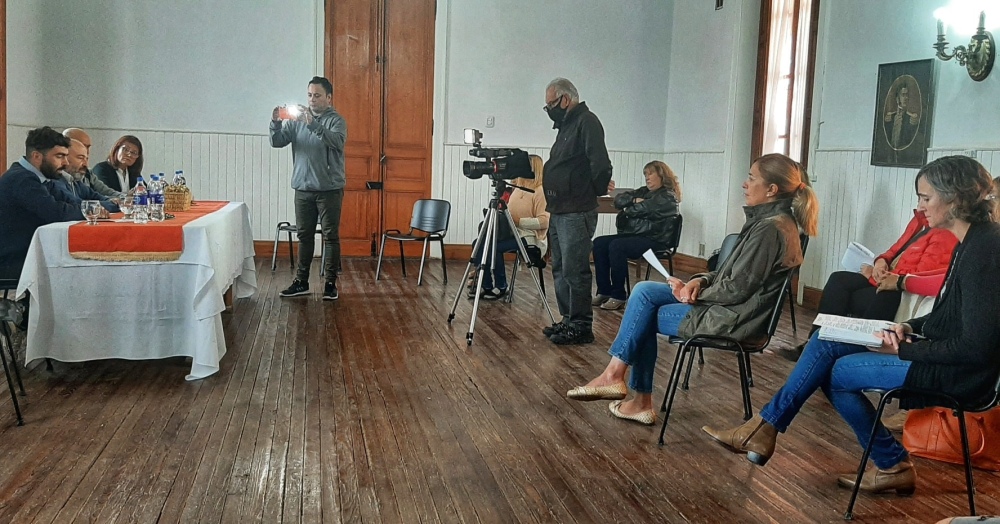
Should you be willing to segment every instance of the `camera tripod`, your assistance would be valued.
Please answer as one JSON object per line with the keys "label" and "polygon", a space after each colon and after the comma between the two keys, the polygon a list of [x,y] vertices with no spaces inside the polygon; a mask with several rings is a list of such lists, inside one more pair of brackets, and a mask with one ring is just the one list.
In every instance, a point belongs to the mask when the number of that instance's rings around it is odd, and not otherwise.
{"label": "camera tripod", "polygon": [[[486,216],[477,239],[473,245],[473,253],[461,280],[461,285],[456,293],[448,319],[450,325],[454,319],[457,307],[465,286],[473,267],[477,267],[477,273],[472,314],[469,329],[466,336],[467,345],[472,346],[481,295],[480,291],[484,278],[485,271],[492,271],[496,255],[499,220],[505,220],[517,239],[517,228],[502,197],[508,186],[531,193],[535,191],[507,183],[501,179],[494,178],[492,184],[494,189]],[[528,255],[524,244],[518,237],[517,246],[517,253],[532,279],[552,324],[555,322],[552,312],[546,300],[537,276],[531,269],[535,266]],[[482,247],[477,257],[477,250]],[[502,257],[498,262],[503,264]]]}

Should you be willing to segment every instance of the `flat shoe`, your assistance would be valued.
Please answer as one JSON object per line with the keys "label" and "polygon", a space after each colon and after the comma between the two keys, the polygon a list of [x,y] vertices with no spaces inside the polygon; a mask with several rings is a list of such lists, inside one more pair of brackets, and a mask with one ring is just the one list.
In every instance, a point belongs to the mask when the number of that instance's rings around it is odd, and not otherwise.
{"label": "flat shoe", "polygon": [[610,298],[602,304],[601,304],[600,308],[603,310],[618,310],[626,304],[626,300],[622,300],[614,298]]}
{"label": "flat shoe", "polygon": [[627,386],[623,383],[619,383],[614,385],[593,387],[583,386],[575,387],[567,392],[567,398],[574,400],[586,401],[601,400],[620,400],[625,398],[627,394]]}
{"label": "flat shoe", "polygon": [[620,405],[622,404],[622,400],[615,400],[609,404],[609,410],[612,415],[617,418],[634,422],[648,426],[654,425],[656,421],[656,413],[652,410],[645,411],[633,414],[625,414],[620,411]]}

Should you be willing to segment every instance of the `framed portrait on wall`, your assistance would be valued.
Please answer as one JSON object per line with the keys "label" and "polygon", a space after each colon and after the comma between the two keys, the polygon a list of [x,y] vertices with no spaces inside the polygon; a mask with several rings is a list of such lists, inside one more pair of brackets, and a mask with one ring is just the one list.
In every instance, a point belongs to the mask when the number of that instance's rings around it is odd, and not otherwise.
{"label": "framed portrait on wall", "polygon": [[871,163],[878,166],[907,167],[920,168],[926,163],[931,128],[934,64],[932,59],[880,64],[876,96]]}

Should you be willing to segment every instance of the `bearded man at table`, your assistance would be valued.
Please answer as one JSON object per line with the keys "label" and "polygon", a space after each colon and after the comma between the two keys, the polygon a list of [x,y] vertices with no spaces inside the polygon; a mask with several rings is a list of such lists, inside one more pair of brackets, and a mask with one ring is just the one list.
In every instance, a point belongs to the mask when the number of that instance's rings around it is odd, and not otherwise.
{"label": "bearded man at table", "polygon": [[85,145],[80,140],[70,139],[69,155],[67,159],[68,167],[62,174],[61,179],[55,180],[54,186],[65,193],[64,199],[70,202],[74,202],[78,205],[84,200],[98,200],[107,212],[116,213],[120,211],[117,203],[96,191],[86,184],[84,179],[88,171],[87,165],[89,158]]}
{"label": "bearded man at table", "polygon": [[67,167],[69,140],[48,126],[29,131],[25,144],[25,156],[13,164],[0,178],[0,279],[18,279],[35,231],[40,226],[54,222],[84,220],[82,212],[79,205],[66,200],[65,194],[54,187],[53,181],[61,177],[60,172]]}

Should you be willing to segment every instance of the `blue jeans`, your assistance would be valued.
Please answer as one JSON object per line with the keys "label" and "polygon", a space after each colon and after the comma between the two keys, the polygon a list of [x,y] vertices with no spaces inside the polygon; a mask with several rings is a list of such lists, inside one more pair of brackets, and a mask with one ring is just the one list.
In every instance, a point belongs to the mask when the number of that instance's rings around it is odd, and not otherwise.
{"label": "blue jeans", "polygon": [[644,281],[636,285],[627,303],[618,334],[609,351],[610,355],[621,360],[631,367],[629,387],[638,393],[652,393],[652,383],[657,357],[657,333],[668,335],[676,335],[680,324],[692,306],[678,302],[669,285],[657,282]]}
{"label": "blue jeans", "polygon": [[[492,273],[488,270],[484,272],[484,276],[482,288],[490,290],[495,287],[502,290],[507,289],[507,282],[504,258],[504,253],[515,252],[518,250],[517,244],[518,238],[510,238],[497,241],[496,246],[496,251],[492,263]],[[481,260],[482,255],[481,250],[477,248],[473,256],[473,260],[478,264]]]}
{"label": "blue jeans", "polygon": [[659,245],[651,238],[635,235],[608,235],[594,239],[593,248],[594,270],[598,294],[625,301],[627,295],[626,284],[628,273],[628,260],[641,258],[642,254],[649,249],[655,249]]}
{"label": "blue jeans", "polygon": [[571,325],[584,332],[590,333],[592,329],[593,311],[591,303],[592,279],[590,256],[593,245],[592,239],[597,227],[597,209],[593,211],[550,215],[548,235],[551,252],[553,278],[558,309],[562,317],[562,323]]}
{"label": "blue jeans", "polygon": [[[783,433],[813,392],[821,388],[836,410],[853,430],[861,446],[867,445],[875,420],[875,408],[862,391],[869,388],[890,389],[902,386],[911,362],[900,360],[898,356],[872,352],[863,346],[819,340],[818,333],[813,333],[795,367],[782,387],[760,412],[762,418]],[[908,457],[905,449],[878,420],[878,427],[871,457],[878,468],[889,469]]]}

